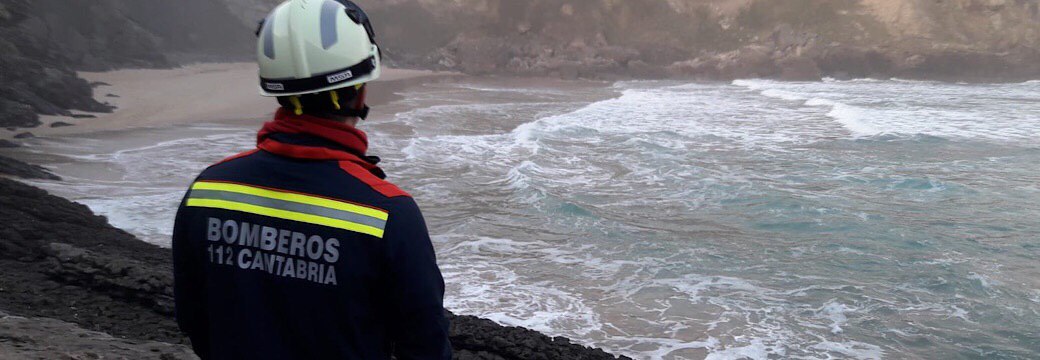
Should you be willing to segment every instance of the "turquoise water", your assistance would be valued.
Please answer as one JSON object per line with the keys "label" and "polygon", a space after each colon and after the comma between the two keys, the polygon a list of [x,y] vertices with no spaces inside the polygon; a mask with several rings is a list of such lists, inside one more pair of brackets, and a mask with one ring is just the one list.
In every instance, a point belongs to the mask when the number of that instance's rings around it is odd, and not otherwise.
{"label": "turquoise water", "polygon": [[[428,219],[448,286],[448,308],[558,335],[642,359],[1031,359],[1040,355],[1040,83],[977,85],[875,80],[782,83],[754,79],[729,83],[625,82],[608,85],[470,79],[415,87],[377,117],[364,125],[392,178],[416,196]],[[200,125],[185,128],[144,130],[151,143],[110,142],[126,134],[110,134],[81,139],[39,139],[31,150],[68,155],[50,162],[70,183],[42,185],[81,201],[149,241],[165,243],[171,211],[190,178],[202,166],[228,152],[249,147],[254,134],[240,125]],[[121,175],[101,177],[88,169],[109,168]],[[139,163],[158,154],[170,158],[161,164]]]}
{"label": "turquoise water", "polygon": [[[552,115],[536,115],[550,106],[528,106],[552,98],[553,107],[579,96],[574,92],[554,94],[554,89],[478,88],[458,94],[460,101],[507,95],[509,102],[500,104],[464,104],[431,110],[422,108],[398,115],[394,122],[408,124],[426,136],[403,138],[391,146],[404,148],[404,156],[390,159],[421,197],[433,200],[425,205],[433,217],[454,292],[452,307],[510,323],[571,336],[640,358],[1040,358],[1040,118],[1040,84],[968,85],[894,81],[799,83],[739,81],[729,84],[685,84],[669,82],[632,82],[615,84],[616,97]],[[439,89],[430,89],[431,96],[444,97]]]}

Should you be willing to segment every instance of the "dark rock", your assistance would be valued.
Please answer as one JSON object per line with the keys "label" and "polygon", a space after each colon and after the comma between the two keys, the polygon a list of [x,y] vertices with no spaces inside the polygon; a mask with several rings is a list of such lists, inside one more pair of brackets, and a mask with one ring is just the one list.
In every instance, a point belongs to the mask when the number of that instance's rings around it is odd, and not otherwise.
{"label": "dark rock", "polygon": [[71,114],[73,115],[69,115],[73,118],[94,118],[98,117],[96,115],[88,114]]}
{"label": "dark rock", "polygon": [[31,127],[40,125],[39,117],[33,107],[27,104],[0,98],[0,126],[9,127]]}
{"label": "dark rock", "polygon": [[88,330],[74,324],[56,319],[44,318],[29,318],[0,314],[0,339],[0,353],[4,354],[4,358],[35,359],[99,359],[106,358],[129,359],[154,359],[183,360],[198,359],[188,346],[157,342],[116,338],[104,333]]}
{"label": "dark rock", "polygon": [[0,139],[0,148],[15,148],[20,146],[20,145],[14,142],[8,140],[2,139]]}
{"label": "dark rock", "polygon": [[120,96],[118,95],[109,93],[109,94],[104,95],[107,97],[114,98],[119,98]]}
{"label": "dark rock", "polygon": [[14,138],[19,139],[21,139],[32,138],[36,136],[30,132],[24,132],[14,135]]}
{"label": "dark rock", "polygon": [[70,123],[58,121],[53,123],[52,124],[51,122],[50,127],[54,128],[61,127],[73,126],[75,125]]}
{"label": "dark rock", "polygon": [[61,180],[61,178],[51,173],[44,168],[36,165],[32,165],[4,156],[0,156],[0,174],[9,175],[29,179]]}
{"label": "dark rock", "polygon": [[[42,190],[7,179],[0,179],[0,217],[6,225],[0,230],[0,288],[4,288],[4,296],[0,296],[0,308],[10,313],[26,316],[55,318],[75,323],[85,328],[102,331],[121,337],[179,343],[184,340],[161,297],[142,301],[144,295],[154,290],[157,286],[131,283],[171,273],[168,251],[140,241],[123,231],[111,227],[104,218],[93,214],[87,207],[49,194]],[[142,267],[123,274],[117,269],[133,265]],[[118,317],[109,309],[118,309]]]}
{"label": "dark rock", "polygon": [[552,359],[617,359],[617,357],[597,349],[590,348],[571,343],[568,339],[560,337],[550,337],[525,328],[501,326],[489,320],[470,316],[459,316],[446,312],[451,322],[451,341],[458,359],[515,359],[519,360]]}
{"label": "dark rock", "polygon": [[934,79],[952,81],[962,80],[971,81],[1006,81],[1019,82],[1024,80],[1037,78],[1040,73],[1040,49],[1026,49],[999,54],[974,51],[966,51],[958,49],[945,49],[928,55],[920,55],[908,58],[903,64],[903,68],[899,70],[898,76],[909,78]]}
{"label": "dark rock", "polygon": [[889,57],[878,51],[844,47],[832,47],[815,60],[820,70],[824,75],[842,79],[859,78],[882,77],[886,74],[892,74],[894,70],[894,63]]}
{"label": "dark rock", "polygon": [[816,62],[811,59],[803,57],[797,57],[780,60],[777,65],[780,69],[779,79],[791,81],[819,81],[821,78],[821,71],[817,66]]}
{"label": "dark rock", "polygon": [[161,314],[173,315],[173,298],[168,289],[172,283],[172,273],[162,267],[154,268],[131,258],[115,258],[79,248],[65,243],[52,243],[43,248],[46,255],[51,258],[54,265],[45,271],[53,279],[62,283],[75,284],[118,296],[124,301],[134,302],[150,308]]}

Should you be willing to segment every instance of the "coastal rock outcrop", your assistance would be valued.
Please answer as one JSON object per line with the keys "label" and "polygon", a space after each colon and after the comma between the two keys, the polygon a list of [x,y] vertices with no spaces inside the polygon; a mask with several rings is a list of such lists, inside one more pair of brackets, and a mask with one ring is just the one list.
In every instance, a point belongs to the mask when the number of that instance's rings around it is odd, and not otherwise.
{"label": "coastal rock outcrop", "polygon": [[0,155],[0,174],[13,176],[30,179],[60,180],[60,177],[48,171],[44,168],[36,165],[32,165],[4,156]]}
{"label": "coastal rock outcrop", "polygon": [[[0,310],[8,314],[0,314],[0,355],[26,356],[38,358],[70,357],[75,358],[194,359],[173,318],[172,295],[172,268],[169,250],[146,243],[108,224],[105,218],[94,214],[85,206],[47,193],[43,190],[0,176],[0,249]],[[447,313],[452,322],[450,335],[457,359],[522,360],[563,359],[616,359],[606,352],[575,344],[564,338],[553,338],[528,329],[502,326],[489,320]],[[57,178],[43,169],[0,156],[0,174],[47,179]]]}
{"label": "coastal rock outcrop", "polygon": [[74,71],[100,71],[123,67],[168,67],[183,61],[245,59],[251,51],[253,39],[251,30],[237,22],[225,20],[234,18],[223,3],[204,0],[192,0],[171,2],[156,0],[109,0],[93,1],[49,0],[45,1],[7,0],[0,3],[0,128],[40,126],[38,114],[70,116],[70,110],[107,113],[112,107],[94,100],[92,85],[78,77]]}

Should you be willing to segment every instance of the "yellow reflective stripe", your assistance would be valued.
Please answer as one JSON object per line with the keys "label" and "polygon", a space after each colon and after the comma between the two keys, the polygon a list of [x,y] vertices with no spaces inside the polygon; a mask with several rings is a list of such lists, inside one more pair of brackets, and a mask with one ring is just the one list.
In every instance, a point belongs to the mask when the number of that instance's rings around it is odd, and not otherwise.
{"label": "yellow reflective stripe", "polygon": [[385,230],[365,225],[337,219],[302,213],[266,207],[244,203],[221,200],[207,199],[191,199],[189,198],[186,205],[190,207],[200,207],[224,209],[252,213],[277,218],[331,227],[357,232],[374,236],[381,239]]}
{"label": "yellow reflective stripe", "polygon": [[368,216],[386,221],[388,218],[388,213],[380,210],[339,201],[323,198],[287,192],[284,192],[238,184],[211,182],[200,181],[193,184],[191,189],[225,191],[246,194],[280,200],[330,208]]}

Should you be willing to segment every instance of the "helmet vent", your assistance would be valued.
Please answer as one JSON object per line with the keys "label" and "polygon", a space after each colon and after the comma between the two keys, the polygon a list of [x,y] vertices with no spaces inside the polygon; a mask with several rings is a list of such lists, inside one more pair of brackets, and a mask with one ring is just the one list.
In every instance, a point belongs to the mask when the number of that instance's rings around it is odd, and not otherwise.
{"label": "helmet vent", "polygon": [[326,0],[322,5],[320,20],[321,38],[323,49],[328,49],[338,41],[338,36],[336,24],[338,15],[343,6],[337,2],[330,0]]}
{"label": "helmet vent", "polygon": [[274,29],[274,16],[270,15],[262,24],[263,28],[263,52],[266,57],[272,60],[276,59],[275,58],[274,43],[274,37],[273,33]]}

